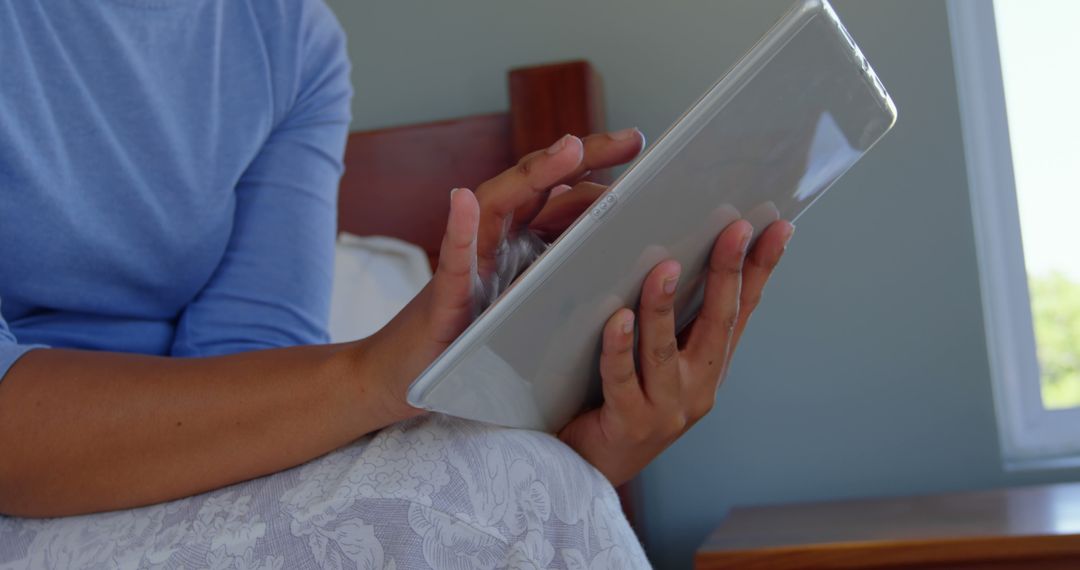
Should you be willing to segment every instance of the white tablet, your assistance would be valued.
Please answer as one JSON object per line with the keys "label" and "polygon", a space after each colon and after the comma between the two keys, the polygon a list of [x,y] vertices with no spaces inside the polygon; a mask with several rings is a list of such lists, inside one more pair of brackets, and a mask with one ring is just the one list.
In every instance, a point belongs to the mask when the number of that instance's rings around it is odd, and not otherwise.
{"label": "white tablet", "polygon": [[636,306],[644,277],[658,263],[670,257],[681,262],[684,274],[675,302],[680,327],[690,322],[700,308],[706,263],[717,235],[740,216],[752,222],[756,236],[775,219],[794,220],[893,126],[897,110],[882,85],[826,0],[800,0],[751,50],[652,146],[411,385],[408,397],[413,406],[506,426],[555,431],[600,398],[599,357],[602,326],[617,309]]}

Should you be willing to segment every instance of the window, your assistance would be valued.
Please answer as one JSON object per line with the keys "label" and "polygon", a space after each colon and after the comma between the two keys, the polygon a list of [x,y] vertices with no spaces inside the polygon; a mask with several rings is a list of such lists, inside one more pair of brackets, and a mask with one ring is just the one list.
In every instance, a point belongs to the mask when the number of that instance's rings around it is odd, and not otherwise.
{"label": "window", "polygon": [[1008,466],[1019,467],[1080,464],[1080,234],[1075,230],[1080,224],[1080,112],[1076,103],[1080,88],[1080,76],[1073,70],[1080,55],[1080,36],[1073,27],[1080,18],[1080,3],[1073,0],[949,0],[948,7],[978,254],[988,346],[1003,452]]}

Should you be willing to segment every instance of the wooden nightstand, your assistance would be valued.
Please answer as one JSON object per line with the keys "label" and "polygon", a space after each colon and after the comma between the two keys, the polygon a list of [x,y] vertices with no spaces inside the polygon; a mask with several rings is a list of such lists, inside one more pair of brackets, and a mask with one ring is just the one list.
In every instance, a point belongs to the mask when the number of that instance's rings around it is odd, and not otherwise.
{"label": "wooden nightstand", "polygon": [[1080,569],[1080,483],[889,499],[858,500],[788,506],[735,508],[696,553],[696,569],[846,569],[857,568],[982,569]]}

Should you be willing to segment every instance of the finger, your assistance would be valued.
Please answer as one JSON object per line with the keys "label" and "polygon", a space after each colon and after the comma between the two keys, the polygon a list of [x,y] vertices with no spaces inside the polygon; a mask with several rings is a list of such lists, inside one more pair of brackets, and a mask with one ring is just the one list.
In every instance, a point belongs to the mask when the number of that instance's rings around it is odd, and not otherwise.
{"label": "finger", "polygon": [[465,325],[471,310],[473,279],[476,269],[476,241],[479,218],[479,206],[471,190],[458,188],[451,192],[449,217],[446,231],[441,244],[438,264],[432,279],[433,295],[432,311],[436,340],[450,343]]}
{"label": "finger", "polygon": [[[512,231],[529,225],[536,215],[545,208],[556,188],[563,188],[569,185],[575,185],[592,173],[592,168],[603,168],[620,164],[633,158],[639,151],[633,139],[615,140],[604,134],[597,134],[580,139],[583,147],[580,163],[569,173],[559,180],[559,184],[546,195],[541,193],[527,203],[515,211],[511,225]],[[629,156],[628,151],[634,151]]]}
{"label": "finger", "polygon": [[678,349],[675,336],[674,295],[681,269],[677,261],[669,260],[659,264],[647,276],[643,285],[639,312],[639,343],[638,352],[645,393],[649,400],[661,404],[677,402],[681,391],[678,366]]}
{"label": "finger", "polygon": [[703,305],[686,342],[685,351],[690,361],[710,371],[709,377],[718,381],[725,366],[730,344],[737,322],[739,311],[739,301],[742,284],[742,270],[745,252],[753,231],[751,224],[744,220],[737,220],[728,226],[718,237],[710,254]]}
{"label": "finger", "polygon": [[743,267],[743,274],[738,316],[731,345],[733,350],[741,337],[750,316],[760,302],[764,288],[772,273],[779,262],[794,231],[794,227],[789,221],[779,220],[767,227],[746,257]]}
{"label": "finger", "polygon": [[605,404],[611,406],[613,411],[621,417],[633,417],[644,401],[644,396],[636,369],[633,351],[633,336],[634,314],[631,310],[624,308],[616,312],[605,325],[602,336],[602,351],[600,359],[600,371],[602,379],[602,388]]}
{"label": "finger", "polygon": [[477,244],[478,260],[484,272],[493,270],[498,247],[502,242],[517,210],[537,210],[543,205],[548,189],[578,169],[583,157],[582,140],[567,134],[546,150],[533,153],[521,159],[518,164],[481,185],[476,191],[482,213]]}
{"label": "finger", "polygon": [[[611,133],[600,133],[587,136],[582,139],[583,152],[581,161],[574,170],[562,178],[559,182],[573,184],[578,182],[593,171],[620,165],[630,161],[639,154],[644,145],[644,137],[635,127]],[[516,210],[511,228],[516,229],[529,225],[532,220],[545,206],[542,198]]]}
{"label": "finger", "polygon": [[644,138],[637,129],[627,129],[613,133],[591,135],[582,140],[570,135],[564,136],[546,150],[534,152],[521,159],[517,165],[481,185],[476,192],[483,212],[478,242],[478,249],[480,268],[485,273],[494,269],[497,249],[508,231],[528,225],[544,206],[548,188],[561,182],[577,180],[584,173],[597,168],[605,168],[627,162],[639,153],[644,144]]}
{"label": "finger", "polygon": [[550,242],[557,238],[566,228],[594,203],[599,196],[606,190],[607,186],[590,182],[579,182],[572,189],[566,185],[555,187],[568,189],[557,193],[554,187],[548,201],[542,210],[531,223],[529,228],[545,241]]}
{"label": "finger", "polygon": [[582,163],[577,171],[571,174],[573,181],[589,172],[625,164],[638,156],[646,143],[643,135],[637,128],[629,128],[614,132],[593,134],[583,138],[584,154]]}

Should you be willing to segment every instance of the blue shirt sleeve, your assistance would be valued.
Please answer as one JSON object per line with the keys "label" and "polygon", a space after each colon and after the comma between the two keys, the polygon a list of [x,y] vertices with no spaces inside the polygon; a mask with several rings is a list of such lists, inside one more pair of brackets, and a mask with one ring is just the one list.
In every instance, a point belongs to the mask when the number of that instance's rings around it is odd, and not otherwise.
{"label": "blue shirt sleeve", "polygon": [[277,58],[295,58],[295,80],[286,95],[288,101],[265,144],[239,181],[235,191],[236,203],[233,232],[225,253],[210,281],[180,315],[172,348],[173,356],[206,356],[275,347],[326,342],[333,268],[337,194],[342,168],[342,158],[350,120],[351,83],[344,33],[324,2],[304,2],[294,51],[279,48]]}
{"label": "blue shirt sleeve", "polygon": [[[18,344],[17,340],[10,330],[6,321],[0,312],[0,380],[1,382],[13,364],[22,356],[27,352],[35,348],[42,348],[42,345],[24,345]],[[0,300],[0,309],[2,309],[2,300]]]}

